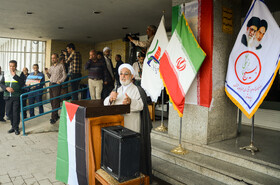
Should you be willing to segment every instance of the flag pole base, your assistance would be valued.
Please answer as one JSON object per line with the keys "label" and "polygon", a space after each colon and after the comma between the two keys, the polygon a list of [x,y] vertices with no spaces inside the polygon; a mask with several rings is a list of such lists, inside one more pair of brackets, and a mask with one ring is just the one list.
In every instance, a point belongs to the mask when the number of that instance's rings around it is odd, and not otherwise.
{"label": "flag pole base", "polygon": [[168,130],[168,128],[164,126],[163,122],[161,122],[161,125],[154,129],[157,131],[162,132],[167,132]]}
{"label": "flag pole base", "polygon": [[247,146],[241,147],[240,146],[240,150],[246,150],[251,151],[251,154],[254,155],[256,154],[254,153],[259,151],[259,149],[253,145],[253,142],[251,142],[251,144]]}
{"label": "flag pole base", "polygon": [[181,145],[180,143],[179,146],[171,150],[172,153],[176,154],[183,155],[188,153],[188,151],[184,149]]}

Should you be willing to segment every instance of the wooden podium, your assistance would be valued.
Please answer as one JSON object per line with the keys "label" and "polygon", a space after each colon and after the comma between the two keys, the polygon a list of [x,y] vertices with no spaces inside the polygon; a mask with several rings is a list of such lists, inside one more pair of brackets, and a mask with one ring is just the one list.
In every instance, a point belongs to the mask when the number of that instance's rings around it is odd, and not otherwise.
{"label": "wooden podium", "polygon": [[[86,129],[89,133],[86,133],[87,148],[88,170],[88,185],[103,184],[110,184],[104,177],[99,174],[101,173],[96,173],[96,171],[103,171],[100,169],[101,157],[101,127],[115,126],[119,125],[124,126],[124,118],[119,114],[125,114],[130,112],[130,105],[121,105],[103,106],[103,100],[81,100],[79,101],[71,101],[71,103],[76,104],[82,106],[86,108]],[[123,184],[129,185],[130,184],[134,184],[140,180],[146,179],[144,184],[149,184],[149,177],[146,176],[142,177],[128,182],[118,183]],[[106,173],[105,170],[102,174]]]}

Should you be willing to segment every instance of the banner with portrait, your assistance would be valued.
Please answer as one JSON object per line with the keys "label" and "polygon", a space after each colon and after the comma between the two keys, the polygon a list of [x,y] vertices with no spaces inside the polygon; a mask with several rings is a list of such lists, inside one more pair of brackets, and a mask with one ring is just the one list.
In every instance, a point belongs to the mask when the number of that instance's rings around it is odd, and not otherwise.
{"label": "banner with portrait", "polygon": [[267,94],[272,84],[278,70],[280,66],[279,62],[280,46],[280,29],[264,2],[260,0],[254,0],[247,14],[229,58],[229,62],[225,86],[225,91],[228,96],[248,118],[251,118],[257,110]]}

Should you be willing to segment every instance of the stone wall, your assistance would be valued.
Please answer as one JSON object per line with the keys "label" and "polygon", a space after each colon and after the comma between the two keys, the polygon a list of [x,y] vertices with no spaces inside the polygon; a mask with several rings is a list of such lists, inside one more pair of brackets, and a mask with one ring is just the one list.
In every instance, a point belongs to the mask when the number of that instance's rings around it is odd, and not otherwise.
{"label": "stone wall", "polygon": [[[207,144],[235,137],[236,136],[237,120],[237,108],[229,99],[226,95],[224,88],[229,56],[237,35],[240,29],[241,11],[238,7],[240,7],[241,0],[236,1],[232,0],[226,1],[216,0],[213,1],[214,21],[213,38],[214,36],[213,45],[212,74],[212,100],[210,108],[194,105],[186,104],[184,110],[182,132],[182,139],[189,142],[203,144]],[[222,32],[222,7],[233,9],[234,26],[233,24],[234,34],[229,34]],[[168,129],[168,134],[172,137],[179,137],[179,118],[177,113],[170,103]],[[173,6],[186,2],[192,2],[187,0],[173,0]]]}
{"label": "stone wall", "polygon": [[95,46],[96,51],[103,51],[103,48],[107,46],[108,47],[112,50],[112,54],[111,52],[113,66],[115,67],[116,63],[115,58],[116,54],[120,54],[122,57],[122,61],[124,62],[128,62],[128,43],[123,41],[122,39],[118,39],[116,40],[108,41],[96,43]]}

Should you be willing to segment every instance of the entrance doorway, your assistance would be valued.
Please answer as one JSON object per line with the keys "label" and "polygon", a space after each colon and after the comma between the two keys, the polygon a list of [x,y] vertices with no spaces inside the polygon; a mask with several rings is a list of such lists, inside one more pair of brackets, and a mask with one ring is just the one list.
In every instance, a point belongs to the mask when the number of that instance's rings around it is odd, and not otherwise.
{"label": "entrance doorway", "polygon": [[[276,76],[273,84],[270,90],[265,99],[255,114],[255,125],[258,127],[266,128],[274,130],[280,131],[280,71],[279,69]],[[246,125],[251,125],[251,120],[249,120],[243,113],[242,118],[242,123]]]}

